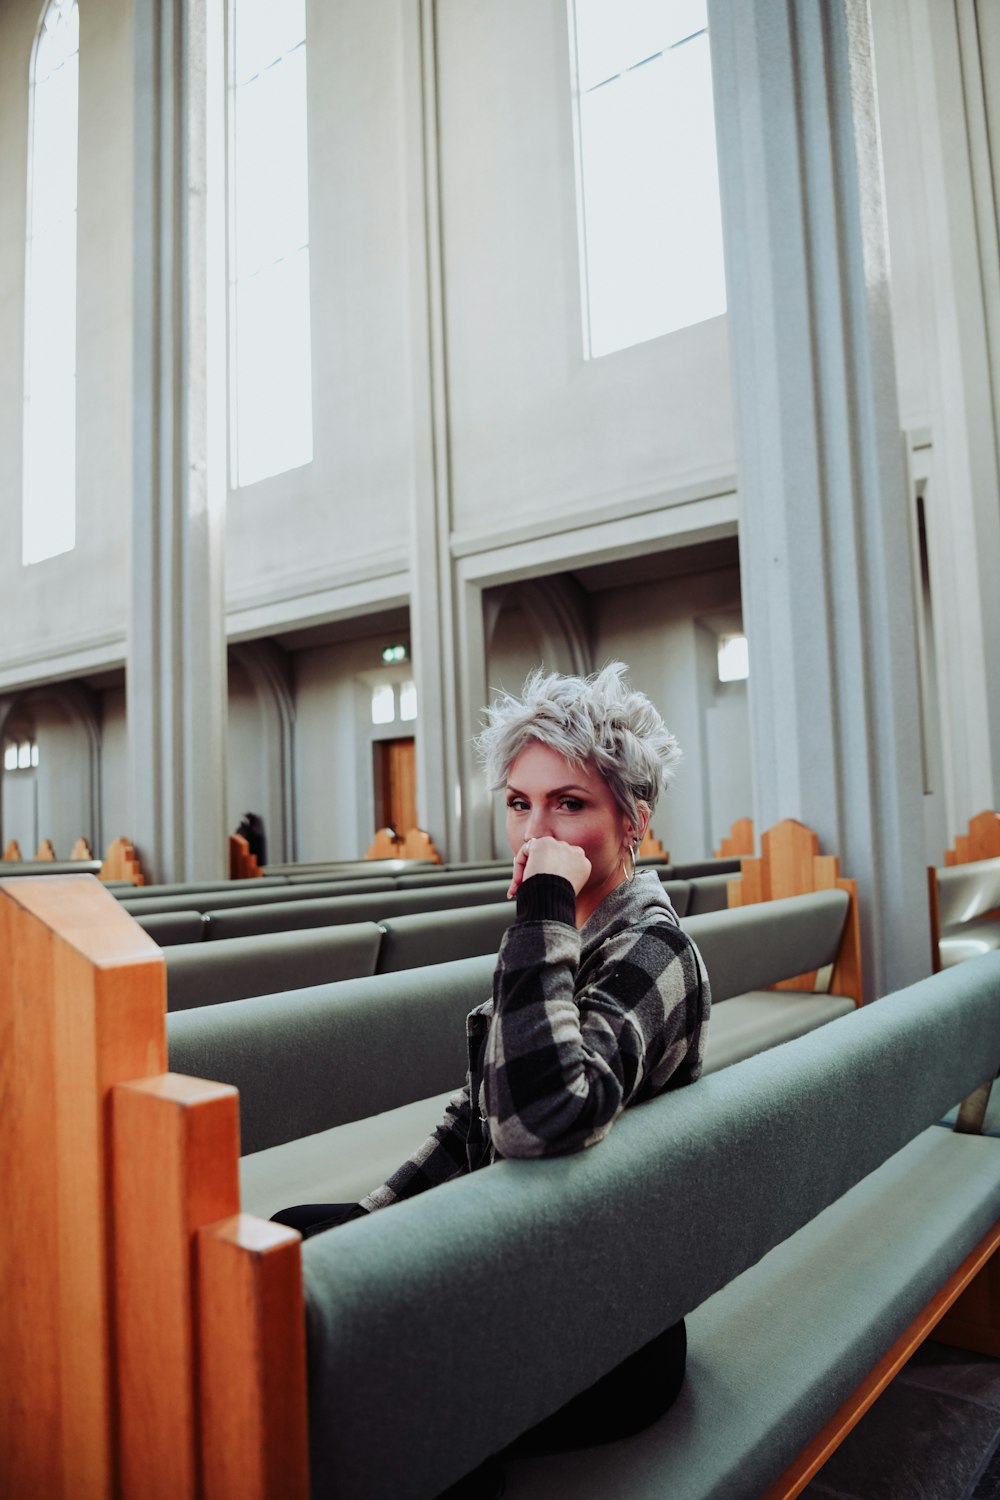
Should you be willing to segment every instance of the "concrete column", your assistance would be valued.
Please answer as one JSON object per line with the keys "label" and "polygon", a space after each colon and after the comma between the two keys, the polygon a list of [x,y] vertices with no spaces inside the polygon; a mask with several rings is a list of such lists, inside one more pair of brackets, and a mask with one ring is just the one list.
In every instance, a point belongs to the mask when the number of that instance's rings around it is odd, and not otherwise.
{"label": "concrete column", "polygon": [[218,315],[225,289],[214,280],[222,267],[222,8],[208,0],[137,0],[134,10],[136,73],[135,144],[134,378],[134,491],[131,599],[127,681],[133,839],[147,872],[155,881],[218,877],[227,874],[225,778],[226,676],[222,558],[225,499],[224,404],[219,398],[221,326]]}
{"label": "concrete column", "polygon": [[923,833],[920,724],[910,510],[896,402],[885,225],[867,0],[709,0],[738,434],[743,613],[750,646],[750,717],[760,826],[794,816],[817,830],[823,850],[840,855],[842,872],[859,881],[867,994],[873,997],[917,979],[930,969]]}
{"label": "concrete column", "polygon": [[988,81],[1000,62],[1000,19],[995,6],[920,0],[908,9],[916,86],[912,121],[920,140],[928,203],[926,230],[933,303],[926,316],[935,347],[938,378],[933,410],[934,475],[925,496],[945,772],[948,843],[979,810],[1000,806],[1000,591],[996,572],[1000,553],[1000,246],[997,235],[998,191],[990,140]]}
{"label": "concrete column", "polygon": [[464,858],[461,740],[467,715],[456,670],[456,630],[451,542],[451,489],[448,422],[447,359],[444,318],[438,164],[437,77],[434,0],[422,0],[406,8],[404,56],[408,143],[412,374],[413,378],[414,462],[411,520],[411,635],[419,711],[416,763],[418,816],[445,859]]}

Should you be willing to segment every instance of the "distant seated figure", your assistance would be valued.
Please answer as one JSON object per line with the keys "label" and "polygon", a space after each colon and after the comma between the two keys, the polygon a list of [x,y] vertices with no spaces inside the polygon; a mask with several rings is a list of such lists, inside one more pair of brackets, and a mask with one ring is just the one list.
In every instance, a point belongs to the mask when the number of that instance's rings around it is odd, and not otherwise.
{"label": "distant seated figure", "polygon": [[266,863],[266,840],[263,819],[257,814],[247,811],[236,831],[237,835],[246,839],[250,853],[256,859],[258,866],[262,868]]}
{"label": "distant seated figure", "polygon": [[[491,706],[477,744],[492,788],[505,790],[507,835],[514,860],[508,897],[517,899],[517,917],[502,940],[492,997],[467,1017],[469,1074],[433,1135],[388,1180],[357,1204],[299,1204],[273,1216],[311,1236],[508,1157],[543,1158],[595,1147],[625,1109],[696,1080],[701,1073],[710,1001],[708,979],[699,952],[683,930],[655,871],[635,871],[635,852],[680,751],[651,701],[628,686],[620,662],[589,678],[533,673],[518,700],[506,694]],[[543,1451],[619,1438],[655,1420],[675,1398],[684,1375],[685,1335],[683,1321],[665,1331],[516,1444],[517,1451]],[[453,1496],[493,1494],[489,1472],[478,1473]]]}

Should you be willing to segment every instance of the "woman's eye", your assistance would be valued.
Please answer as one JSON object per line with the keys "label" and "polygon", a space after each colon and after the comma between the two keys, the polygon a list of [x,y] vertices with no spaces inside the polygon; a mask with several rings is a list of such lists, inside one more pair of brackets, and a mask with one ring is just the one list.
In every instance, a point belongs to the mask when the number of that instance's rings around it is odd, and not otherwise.
{"label": "woman's eye", "polygon": [[584,804],[580,799],[572,798],[563,798],[559,804],[561,809],[570,812],[578,812],[582,810]]}
{"label": "woman's eye", "polygon": [[519,798],[509,797],[506,803],[507,809],[520,812],[526,810],[527,805],[524,800]]}

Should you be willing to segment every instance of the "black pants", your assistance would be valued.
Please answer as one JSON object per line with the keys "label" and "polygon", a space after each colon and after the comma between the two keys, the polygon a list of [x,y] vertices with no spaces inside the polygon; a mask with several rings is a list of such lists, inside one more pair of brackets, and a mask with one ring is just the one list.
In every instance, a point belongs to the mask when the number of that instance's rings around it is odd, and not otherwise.
{"label": "black pants", "polygon": [[[622,1439],[644,1429],[664,1414],[677,1397],[683,1383],[686,1359],[686,1332],[683,1319],[655,1337],[557,1411],[520,1436],[503,1452],[513,1457],[566,1451]],[[365,1215],[358,1203],[296,1205],[272,1215],[273,1220],[297,1229],[306,1238]]]}
{"label": "black pants", "polygon": [[304,1239],[345,1223],[353,1219],[367,1217],[367,1212],[357,1203],[297,1204],[271,1215],[271,1221],[280,1223],[298,1230]]}

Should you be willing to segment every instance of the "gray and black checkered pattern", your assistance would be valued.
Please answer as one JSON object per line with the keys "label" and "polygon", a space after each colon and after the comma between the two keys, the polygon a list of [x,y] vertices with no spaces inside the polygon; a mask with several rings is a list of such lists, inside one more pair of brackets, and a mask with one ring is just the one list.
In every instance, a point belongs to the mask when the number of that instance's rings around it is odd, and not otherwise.
{"label": "gray and black checkered pattern", "polygon": [[609,894],[579,932],[575,926],[575,897],[570,883],[559,876],[540,874],[523,883],[518,892],[518,916],[501,944],[491,1000],[471,1013],[467,1022],[470,1066],[466,1086],[451,1098],[444,1119],[429,1139],[383,1186],[361,1201],[371,1211],[504,1157],[536,1157],[570,1153],[597,1143],[625,1107],[694,1081],[700,1074],[710,1005],[708,978],[698,951],[682,929],[655,873],[642,872]]}

